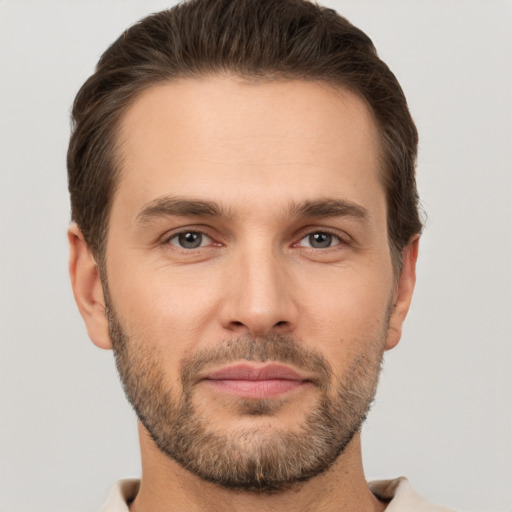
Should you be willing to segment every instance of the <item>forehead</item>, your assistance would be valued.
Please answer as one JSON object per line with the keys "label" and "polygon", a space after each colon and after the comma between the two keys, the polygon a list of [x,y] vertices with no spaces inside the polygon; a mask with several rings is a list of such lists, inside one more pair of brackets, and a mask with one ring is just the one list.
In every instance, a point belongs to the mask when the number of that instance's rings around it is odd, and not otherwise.
{"label": "forehead", "polygon": [[366,104],[353,93],[323,83],[300,81],[281,81],[266,83],[253,83],[234,76],[218,76],[198,79],[184,79],[155,86],[142,93],[124,115],[119,132],[121,171],[119,185],[113,205],[133,210],[161,195],[192,196],[200,199],[223,200],[248,207],[259,198],[273,198],[280,202],[308,200],[337,193],[357,202],[368,201],[368,193],[381,196],[374,206],[385,208],[379,174],[378,136],[376,125]]}

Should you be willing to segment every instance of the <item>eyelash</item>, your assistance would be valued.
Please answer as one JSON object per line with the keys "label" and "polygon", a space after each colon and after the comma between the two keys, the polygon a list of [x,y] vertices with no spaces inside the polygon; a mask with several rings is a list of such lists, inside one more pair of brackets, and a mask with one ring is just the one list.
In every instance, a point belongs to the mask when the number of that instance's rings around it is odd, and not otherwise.
{"label": "eyelash", "polygon": [[[178,249],[185,252],[189,252],[193,250],[199,249],[203,249],[208,246],[201,245],[206,237],[210,241],[208,245],[221,246],[222,244],[214,242],[213,238],[204,232],[198,229],[187,229],[173,234],[167,237],[163,241],[164,245],[172,245]],[[172,243],[173,240],[179,240],[179,237],[185,236],[187,235],[200,235],[201,239],[200,245],[196,247],[184,247],[180,245]]]}
{"label": "eyelash", "polygon": [[[345,243],[342,237],[338,234],[332,232],[328,230],[313,230],[304,235],[299,241],[293,244],[294,247],[305,247],[310,249],[325,250],[334,248]],[[330,238],[330,242],[336,242],[331,244],[326,247],[314,247],[310,245],[306,246],[300,245],[303,240],[309,239],[309,243],[311,244],[311,237],[316,235],[326,235]]]}
{"label": "eyelash", "polygon": [[[215,242],[213,238],[203,231],[199,229],[186,229],[166,237],[163,242],[164,245],[171,245],[184,252],[188,252],[203,249],[209,246],[220,247],[224,244],[217,242]],[[348,243],[344,237],[327,229],[313,229],[302,235],[300,239],[292,244],[292,247],[302,247],[313,250],[326,250],[335,248],[341,245],[345,245]],[[333,238],[335,243],[325,247],[313,247],[310,245],[301,245],[301,242],[315,235],[326,235]],[[172,243],[173,240],[179,240],[179,237],[189,235],[200,235],[201,239],[200,244],[196,247],[184,247],[176,243]],[[207,245],[202,245],[205,237],[210,241]]]}

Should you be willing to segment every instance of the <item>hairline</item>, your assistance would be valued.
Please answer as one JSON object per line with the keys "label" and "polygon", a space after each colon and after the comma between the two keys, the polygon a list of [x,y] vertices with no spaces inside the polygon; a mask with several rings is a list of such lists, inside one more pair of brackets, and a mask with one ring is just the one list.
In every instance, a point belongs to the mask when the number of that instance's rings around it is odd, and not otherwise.
{"label": "hairline", "polygon": [[126,103],[114,112],[114,120],[109,134],[108,151],[108,156],[112,164],[111,191],[108,202],[105,208],[100,230],[100,241],[97,250],[93,252],[98,264],[103,267],[106,274],[106,259],[112,206],[123,174],[123,165],[125,158],[123,151],[124,144],[122,134],[124,120],[132,107],[144,94],[157,87],[168,85],[183,81],[207,79],[217,77],[228,77],[238,79],[249,85],[261,85],[279,82],[304,82],[318,85],[335,94],[344,96],[348,93],[356,97],[365,104],[376,129],[377,135],[376,139],[377,159],[379,163],[378,178],[385,194],[387,237],[393,271],[396,280],[400,276],[402,262],[401,249],[394,243],[390,228],[389,217],[389,204],[388,189],[386,181],[391,174],[388,161],[390,148],[386,148],[387,144],[385,134],[370,103],[360,91],[341,80],[337,80],[323,76],[307,75],[300,73],[272,71],[264,72],[248,72],[227,67],[222,69],[213,69],[198,73],[190,71],[179,72],[172,76],[159,78],[151,77],[138,88],[134,88]]}

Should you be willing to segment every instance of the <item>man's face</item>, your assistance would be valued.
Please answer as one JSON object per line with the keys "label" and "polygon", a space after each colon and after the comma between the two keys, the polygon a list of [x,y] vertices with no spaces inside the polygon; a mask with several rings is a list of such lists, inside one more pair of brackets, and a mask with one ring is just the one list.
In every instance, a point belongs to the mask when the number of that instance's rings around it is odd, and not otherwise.
{"label": "man's face", "polygon": [[397,296],[387,235],[385,193],[381,183],[376,126],[365,104],[353,94],[320,84],[297,81],[252,84],[235,77],[217,77],[162,84],[143,93],[125,114],[119,135],[121,172],[111,211],[106,257],[110,334],[127,394],[159,449],[199,476],[230,487],[271,490],[312,476],[328,468],[357,433],[373,398],[383,351],[396,343],[403,315],[396,315],[394,307]]}

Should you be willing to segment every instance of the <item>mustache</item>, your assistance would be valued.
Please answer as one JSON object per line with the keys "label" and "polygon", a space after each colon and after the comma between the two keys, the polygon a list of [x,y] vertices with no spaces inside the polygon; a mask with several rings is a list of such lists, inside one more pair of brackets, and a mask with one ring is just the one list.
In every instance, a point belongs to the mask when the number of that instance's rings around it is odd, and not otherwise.
{"label": "mustache", "polygon": [[185,389],[196,380],[196,376],[208,366],[228,364],[242,360],[258,362],[265,362],[269,361],[292,365],[299,369],[313,374],[321,387],[327,387],[333,374],[331,366],[322,354],[309,348],[305,347],[294,338],[290,336],[279,334],[272,334],[264,337],[241,336],[235,339],[228,339],[213,347],[204,348],[185,358],[181,364],[181,380]]}

